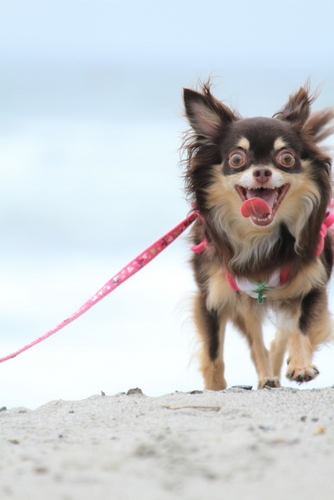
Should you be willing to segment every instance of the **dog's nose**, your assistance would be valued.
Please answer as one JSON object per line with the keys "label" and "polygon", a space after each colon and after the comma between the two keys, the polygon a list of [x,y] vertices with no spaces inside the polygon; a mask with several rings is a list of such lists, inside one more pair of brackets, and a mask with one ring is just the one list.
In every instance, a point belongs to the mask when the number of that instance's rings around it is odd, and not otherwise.
{"label": "dog's nose", "polygon": [[255,169],[254,168],[253,175],[257,182],[264,184],[269,181],[271,176],[272,176],[272,170],[266,167],[259,167]]}

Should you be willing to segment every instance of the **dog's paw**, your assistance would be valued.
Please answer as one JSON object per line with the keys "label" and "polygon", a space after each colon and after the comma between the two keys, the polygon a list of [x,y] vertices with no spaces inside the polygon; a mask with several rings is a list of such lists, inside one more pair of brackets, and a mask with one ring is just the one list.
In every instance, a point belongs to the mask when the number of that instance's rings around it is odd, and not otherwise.
{"label": "dog's paw", "polygon": [[318,369],[313,365],[305,367],[295,366],[293,366],[290,362],[288,366],[288,372],[287,370],[286,376],[289,380],[294,381],[300,384],[304,382],[307,382],[313,380],[319,373]]}
{"label": "dog's paw", "polygon": [[258,382],[258,389],[261,389],[267,386],[268,387],[270,387],[275,388],[280,387],[280,383],[278,377],[270,377],[272,378],[268,378],[260,379]]}

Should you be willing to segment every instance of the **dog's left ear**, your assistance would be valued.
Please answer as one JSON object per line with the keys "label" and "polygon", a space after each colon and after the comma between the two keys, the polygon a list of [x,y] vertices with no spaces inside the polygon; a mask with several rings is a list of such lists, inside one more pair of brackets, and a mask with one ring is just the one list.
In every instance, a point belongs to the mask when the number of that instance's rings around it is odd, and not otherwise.
{"label": "dog's left ear", "polygon": [[326,109],[312,113],[305,125],[304,130],[314,143],[317,143],[322,141],[334,133],[334,108],[326,108]]}
{"label": "dog's left ear", "polygon": [[292,124],[299,130],[303,129],[303,132],[309,137],[312,142],[317,143],[323,140],[334,133],[334,108],[327,108],[321,111],[314,112],[310,114],[311,105],[317,97],[317,93],[310,95],[308,84],[304,87],[301,87],[297,93],[291,95],[287,103],[274,117]]}
{"label": "dog's left ear", "polygon": [[300,129],[302,129],[310,115],[310,108],[315,98],[314,96],[310,96],[308,86],[302,87],[295,93],[290,96],[287,103],[279,112],[274,115],[274,118],[277,118],[283,121],[286,121],[290,123]]}
{"label": "dog's left ear", "polygon": [[202,88],[202,94],[193,90],[185,88],[184,91],[184,100],[186,115],[192,127],[198,136],[205,139],[213,140],[219,137],[228,124],[237,119],[237,116],[226,106],[225,106],[211,94],[209,84],[204,84]]}

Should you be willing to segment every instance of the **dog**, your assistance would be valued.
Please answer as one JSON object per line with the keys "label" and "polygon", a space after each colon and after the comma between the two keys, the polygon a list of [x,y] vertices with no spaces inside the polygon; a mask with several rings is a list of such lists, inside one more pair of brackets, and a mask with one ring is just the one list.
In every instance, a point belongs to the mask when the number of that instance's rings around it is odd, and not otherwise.
{"label": "dog", "polygon": [[[311,114],[310,107],[316,97],[310,94],[308,83],[290,96],[286,105],[271,118],[259,117],[245,119],[213,96],[210,81],[201,85],[200,91],[184,88],[185,113],[191,128],[186,132],[181,148],[184,158],[186,191],[198,216],[191,233],[193,248],[192,266],[198,289],[194,303],[194,318],[200,341],[199,363],[207,390],[224,390],[227,385],[224,374],[223,347],[226,323],[230,321],[246,337],[258,378],[258,388],[280,387],[280,373],[286,349],[288,353],[286,378],[301,383],[311,381],[320,373],[312,361],[313,353],[323,344],[332,340],[332,326],[328,305],[326,286],[330,278],[333,262],[331,235],[327,230],[334,221],[334,214],[328,211],[331,198],[331,158],[317,144],[334,132],[331,121],[334,117],[334,110],[330,108]],[[268,351],[265,347],[262,334],[262,323],[269,310],[275,315],[277,331]]]}

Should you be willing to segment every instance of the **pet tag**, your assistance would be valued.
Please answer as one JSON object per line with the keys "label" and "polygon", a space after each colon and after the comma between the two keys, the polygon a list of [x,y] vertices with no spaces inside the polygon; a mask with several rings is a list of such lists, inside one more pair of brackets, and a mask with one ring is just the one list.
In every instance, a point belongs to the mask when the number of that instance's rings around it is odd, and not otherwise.
{"label": "pet tag", "polygon": [[241,213],[244,217],[248,217],[252,216],[256,218],[264,218],[272,213],[272,211],[268,204],[261,198],[255,197],[243,202],[241,209]]}

